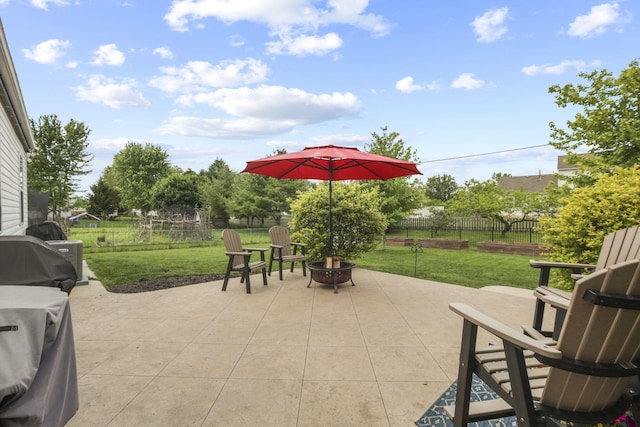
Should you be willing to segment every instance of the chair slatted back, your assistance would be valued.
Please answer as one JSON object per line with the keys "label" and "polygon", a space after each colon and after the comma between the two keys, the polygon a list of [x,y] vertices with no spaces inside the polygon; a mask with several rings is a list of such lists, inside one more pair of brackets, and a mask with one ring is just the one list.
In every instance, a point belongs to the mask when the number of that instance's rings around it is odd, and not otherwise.
{"label": "chair slatted back", "polygon": [[282,255],[283,257],[291,255],[291,242],[289,230],[285,227],[281,226],[274,226],[269,229],[269,233],[270,239],[272,244],[282,246]]}
{"label": "chair slatted back", "polygon": [[[243,249],[239,233],[237,231],[230,229],[226,229],[222,231],[222,238],[225,248],[226,252],[242,252]],[[235,256],[233,262],[234,267],[240,265],[244,265],[244,258],[241,256]]]}
{"label": "chair slatted back", "polygon": [[[576,284],[557,346],[563,352],[563,356],[576,360],[605,363],[618,363],[636,361],[640,356],[640,311],[630,310],[594,305],[584,300],[583,296],[588,289],[604,292],[626,295],[640,296],[640,263],[637,259],[624,262],[596,272],[579,280]],[[557,408],[575,411],[592,411],[606,408],[618,400],[633,377],[621,378],[611,378],[595,377],[551,368],[541,399],[541,403]]]}
{"label": "chair slatted back", "polygon": [[640,258],[640,227],[632,227],[634,228],[623,229],[605,236],[598,260],[596,264],[596,270],[600,270],[612,265],[628,260]]}

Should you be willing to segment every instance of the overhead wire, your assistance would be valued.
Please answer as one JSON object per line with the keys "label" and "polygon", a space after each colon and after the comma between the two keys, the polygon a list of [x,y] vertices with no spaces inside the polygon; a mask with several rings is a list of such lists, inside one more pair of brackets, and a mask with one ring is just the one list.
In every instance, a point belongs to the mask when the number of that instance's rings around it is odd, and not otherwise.
{"label": "overhead wire", "polygon": [[531,149],[545,147],[550,145],[547,144],[543,144],[539,145],[503,150],[485,153],[472,154],[446,158],[433,160],[421,161],[419,164],[433,163],[438,162],[453,160],[485,156],[491,155],[500,154],[511,152]]}

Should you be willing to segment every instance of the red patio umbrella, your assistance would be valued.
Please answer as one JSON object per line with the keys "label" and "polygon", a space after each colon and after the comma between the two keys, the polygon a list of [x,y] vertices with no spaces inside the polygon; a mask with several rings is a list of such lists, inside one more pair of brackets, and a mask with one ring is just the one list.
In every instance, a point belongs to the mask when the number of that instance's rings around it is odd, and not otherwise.
{"label": "red patio umbrella", "polygon": [[354,147],[343,147],[331,145],[307,147],[300,151],[273,156],[247,162],[247,167],[242,171],[281,179],[312,179],[329,181],[329,227],[330,237],[329,244],[332,253],[333,232],[331,215],[332,205],[332,181],[345,180],[385,180],[398,177],[421,174],[415,163],[407,161],[361,151]]}

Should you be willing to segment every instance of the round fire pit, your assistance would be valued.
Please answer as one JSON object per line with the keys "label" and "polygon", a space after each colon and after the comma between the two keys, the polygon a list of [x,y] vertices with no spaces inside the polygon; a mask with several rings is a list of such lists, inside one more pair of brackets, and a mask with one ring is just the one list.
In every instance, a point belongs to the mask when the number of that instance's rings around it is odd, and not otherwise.
{"label": "round fire pit", "polygon": [[352,279],[352,271],[356,264],[343,261],[340,261],[340,268],[327,268],[324,261],[317,261],[309,264],[308,267],[310,271],[310,280],[307,287],[310,287],[312,281],[314,281],[325,284],[333,284],[335,293],[339,293],[336,285],[351,281],[353,287],[355,284]]}

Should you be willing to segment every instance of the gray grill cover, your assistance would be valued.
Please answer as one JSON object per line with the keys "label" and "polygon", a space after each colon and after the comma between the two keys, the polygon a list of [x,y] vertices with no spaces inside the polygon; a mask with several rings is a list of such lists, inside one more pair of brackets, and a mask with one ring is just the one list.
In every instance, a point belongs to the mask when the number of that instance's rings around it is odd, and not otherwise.
{"label": "gray grill cover", "polygon": [[76,283],[77,275],[73,264],[61,253],[43,241],[33,236],[0,236],[0,285],[27,285],[57,287],[69,294]]}

